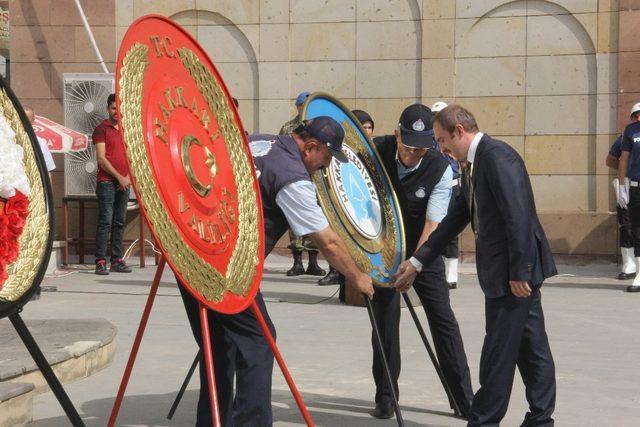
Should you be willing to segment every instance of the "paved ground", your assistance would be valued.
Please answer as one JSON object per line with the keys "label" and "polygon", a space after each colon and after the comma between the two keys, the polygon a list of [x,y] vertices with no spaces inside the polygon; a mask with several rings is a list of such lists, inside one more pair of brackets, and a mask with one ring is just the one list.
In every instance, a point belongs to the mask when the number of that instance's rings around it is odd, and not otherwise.
{"label": "paved ground", "polygon": [[[543,305],[557,368],[558,392],[556,418],[558,426],[637,426],[640,418],[640,370],[638,366],[640,351],[640,294],[623,293],[625,284],[612,279],[616,266],[561,267],[562,275],[549,282],[543,290]],[[370,417],[374,388],[370,373],[371,355],[368,318],[365,309],[341,306],[333,294],[337,287],[317,287],[311,277],[289,280],[282,274],[289,262],[281,257],[272,257],[262,287],[270,314],[278,330],[280,348],[308,405],[317,424],[325,426],[394,426],[395,420],[378,421]],[[105,318],[118,327],[117,343],[119,347],[114,365],[88,378],[65,387],[89,426],[105,426],[145,301],[149,284],[155,268],[135,269],[134,274],[99,278],[88,271],[80,271],[61,277],[46,279],[45,285],[57,287],[57,292],[44,292],[41,299],[28,305],[23,313],[24,319],[71,318]],[[193,380],[173,421],[166,420],[165,416],[196,350],[171,273],[165,273],[121,413],[118,424],[130,426],[193,426],[198,380]],[[443,392],[409,315],[404,308],[402,320],[402,343],[403,367],[400,382],[402,410],[407,426],[464,426],[464,422],[452,417]],[[484,326],[483,298],[471,266],[464,266],[458,290],[452,291],[452,302],[462,330],[475,388]],[[303,425],[280,371],[274,370],[273,399],[275,426]],[[68,426],[68,421],[50,392],[35,398],[33,425],[43,427]],[[517,378],[504,426],[517,426],[526,409],[522,383]]]}

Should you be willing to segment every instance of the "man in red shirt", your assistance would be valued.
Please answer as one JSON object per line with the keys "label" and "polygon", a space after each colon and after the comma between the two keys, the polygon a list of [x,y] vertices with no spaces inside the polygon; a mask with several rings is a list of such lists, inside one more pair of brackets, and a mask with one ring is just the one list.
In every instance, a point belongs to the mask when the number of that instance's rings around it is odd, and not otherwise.
{"label": "man in red shirt", "polygon": [[[118,128],[115,94],[111,94],[107,101],[107,110],[109,117],[95,128],[92,139],[96,149],[98,166],[96,195],[98,200],[98,223],[96,237],[96,266],[95,273],[99,275],[108,275],[110,271],[130,274],[131,270],[122,259],[123,253],[122,241],[126,217],[127,204],[129,199],[129,189],[131,185],[123,140]],[[107,270],[106,259],[110,233],[111,235],[111,267]]]}

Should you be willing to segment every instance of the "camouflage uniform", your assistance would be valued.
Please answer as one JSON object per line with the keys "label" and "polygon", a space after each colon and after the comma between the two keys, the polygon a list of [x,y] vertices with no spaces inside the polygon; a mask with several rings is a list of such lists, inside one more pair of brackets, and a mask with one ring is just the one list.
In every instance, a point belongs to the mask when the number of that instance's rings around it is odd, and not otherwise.
{"label": "camouflage uniform", "polygon": [[296,115],[294,118],[284,124],[281,128],[279,132],[279,135],[290,135],[301,123],[302,125],[302,121],[299,115]]}
{"label": "camouflage uniform", "polygon": [[[289,232],[290,243],[287,247],[293,251],[301,252],[306,251],[318,251],[318,249],[311,240],[308,235],[298,237],[290,231]],[[299,115],[296,115],[294,118],[287,122],[282,126],[280,130],[279,135],[288,135],[292,133],[302,122],[302,121]]]}

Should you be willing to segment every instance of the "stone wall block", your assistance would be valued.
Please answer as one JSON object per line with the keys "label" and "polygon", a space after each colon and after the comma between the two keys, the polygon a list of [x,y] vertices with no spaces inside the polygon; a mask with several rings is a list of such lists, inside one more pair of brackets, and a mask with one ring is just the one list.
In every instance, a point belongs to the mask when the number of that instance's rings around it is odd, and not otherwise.
{"label": "stone wall block", "polygon": [[557,96],[528,96],[526,100],[526,135],[544,134],[548,135],[561,134],[571,135],[595,133],[595,119],[596,113],[595,96],[579,95]]}
{"label": "stone wall block", "polygon": [[456,60],[456,83],[455,90],[456,96],[517,96],[525,94],[525,57],[498,57],[496,58],[462,58]]}
{"label": "stone wall block", "polygon": [[602,160],[593,158],[594,147],[590,147],[595,144],[595,136],[585,135],[542,135],[535,136],[526,136],[525,143],[525,160],[528,171],[533,175],[583,175],[595,173],[595,165],[596,161],[604,162],[604,157]]}
{"label": "stone wall block", "polygon": [[290,58],[295,61],[342,60],[355,60],[355,23],[331,23],[329,24],[292,24],[290,40],[291,45]]}
{"label": "stone wall block", "polygon": [[[414,59],[422,53],[418,51],[419,45],[418,37],[419,33],[415,21],[394,21],[392,22],[360,22],[356,24],[356,58],[359,60],[374,60],[387,59],[391,60]],[[430,43],[437,43],[437,40],[431,40]]]}
{"label": "stone wall block", "polygon": [[416,97],[416,92],[417,64],[415,60],[399,60],[397,61],[360,61],[356,62],[356,71],[357,75],[356,84],[356,97],[373,98],[395,98]]}
{"label": "stone wall block", "polygon": [[322,1],[308,0],[296,0],[291,2],[291,22],[300,23],[321,23],[344,22],[355,22],[356,4],[356,0],[326,0]]}
{"label": "stone wall block", "polygon": [[475,18],[467,19],[457,19],[455,23],[455,36],[456,54],[457,58],[464,57],[522,56],[526,55],[526,29],[527,21],[525,16],[505,17],[496,17],[492,16],[482,19]]}
{"label": "stone wall block", "polygon": [[519,96],[511,97],[459,97],[454,101],[470,110],[474,115],[481,130],[493,135],[524,135],[525,108],[525,97]]}

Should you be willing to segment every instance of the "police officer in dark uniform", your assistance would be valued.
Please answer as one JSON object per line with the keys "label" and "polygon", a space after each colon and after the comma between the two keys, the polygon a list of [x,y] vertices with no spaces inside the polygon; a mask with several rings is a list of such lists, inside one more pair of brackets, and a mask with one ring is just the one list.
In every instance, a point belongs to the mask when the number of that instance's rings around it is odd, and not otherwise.
{"label": "police officer in dark uniform", "polygon": [[[414,104],[403,110],[396,134],[373,138],[390,178],[402,211],[406,245],[407,259],[424,242],[447,212],[451,189],[452,171],[447,161],[434,147],[431,109],[421,104]],[[425,267],[416,279],[414,286],[426,312],[440,366],[463,415],[467,417],[473,396],[468,365],[458,324],[450,305],[449,290],[445,279],[443,258],[439,257],[433,263]],[[373,303],[374,312],[382,335],[383,343],[394,381],[393,387],[398,394],[398,379],[400,371],[400,351],[399,334],[400,312],[400,295],[394,288],[376,288]],[[390,418],[393,414],[392,397],[382,366],[381,357],[372,338],[373,350],[373,374],[376,385],[375,408],[373,416],[377,418]]]}
{"label": "police officer in dark uniform", "polygon": [[[626,280],[635,278],[636,274],[636,267],[635,263],[633,237],[631,221],[629,210],[618,205],[616,206],[619,228],[619,241],[622,263],[621,271],[618,275],[618,280]],[[611,146],[605,162],[607,166],[618,171],[619,163],[619,159],[622,153],[621,142],[622,144],[622,135],[620,135]],[[637,103],[631,107],[630,117],[631,123],[636,122],[640,120],[640,103]],[[616,192],[617,194],[619,190],[619,181],[617,177],[614,181]]]}
{"label": "police officer in dark uniform", "polygon": [[[370,276],[358,269],[340,238],[333,232],[317,202],[316,190],[310,176],[316,170],[328,166],[333,157],[346,162],[346,156],[340,151],[345,133],[339,123],[329,117],[323,116],[303,123],[290,135],[253,135],[249,138],[260,187],[265,227],[265,257],[290,227],[296,235],[309,235],[331,264],[346,276],[347,285],[355,286],[358,292],[373,296],[373,289]],[[214,365],[221,419],[225,427],[259,427],[272,425],[271,396],[271,381],[273,365],[273,354],[252,311],[248,309],[232,316],[209,311],[209,325],[214,355]],[[201,384],[196,426],[211,427],[212,419],[204,360],[200,360],[200,376]],[[194,335],[199,346],[202,342],[197,300],[180,286],[184,303]],[[275,338],[275,329],[268,314],[260,291],[254,298]]]}
{"label": "police officer in dark uniform", "polygon": [[[640,120],[628,125],[624,131],[621,144],[622,153],[620,157],[618,172],[619,185],[618,198],[618,204],[623,208],[628,208],[630,214],[632,227],[635,263],[637,273],[640,268]],[[628,292],[640,292],[640,274],[637,274],[632,284],[626,288]],[[629,179],[629,187],[626,186],[625,177]]]}

